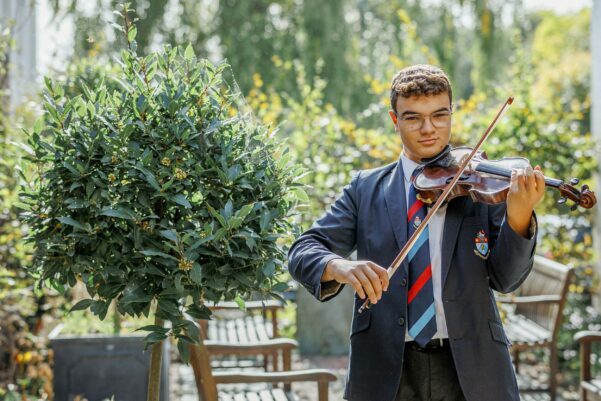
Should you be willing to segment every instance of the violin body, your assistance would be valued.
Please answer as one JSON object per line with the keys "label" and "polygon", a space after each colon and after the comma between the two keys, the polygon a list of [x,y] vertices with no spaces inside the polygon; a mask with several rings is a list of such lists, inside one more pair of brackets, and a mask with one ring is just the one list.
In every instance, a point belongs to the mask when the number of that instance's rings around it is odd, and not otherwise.
{"label": "violin body", "polygon": [[[512,169],[525,168],[531,164],[528,159],[521,157],[508,157],[498,160],[488,160],[484,152],[478,152],[469,163],[455,186],[450,190],[447,201],[460,196],[469,196],[476,202],[495,204],[505,202],[509,189]],[[444,159],[437,159],[435,163],[426,163],[415,177],[414,184],[420,200],[427,204],[434,203],[459,171],[463,161],[470,155],[472,149],[468,147],[459,147],[451,150],[444,155]],[[563,197],[560,203],[564,203],[567,197],[575,202],[577,207],[591,208],[596,202],[595,196],[585,184],[580,191],[558,179],[545,177],[545,185],[556,188],[562,193]],[[572,183],[577,183],[578,179],[573,179]]]}

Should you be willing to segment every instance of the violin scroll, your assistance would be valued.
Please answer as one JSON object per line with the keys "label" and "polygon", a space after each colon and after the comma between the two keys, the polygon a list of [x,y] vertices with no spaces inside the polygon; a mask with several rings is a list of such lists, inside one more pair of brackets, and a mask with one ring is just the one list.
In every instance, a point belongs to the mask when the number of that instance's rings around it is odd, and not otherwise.
{"label": "violin scroll", "polygon": [[571,178],[570,184],[562,183],[557,187],[562,196],[557,203],[562,204],[566,203],[567,199],[571,199],[574,203],[570,208],[572,211],[577,209],[578,206],[588,209],[592,208],[597,202],[595,194],[590,190],[588,185],[582,185],[580,191],[576,189],[573,185],[576,185],[580,180],[576,178]]}

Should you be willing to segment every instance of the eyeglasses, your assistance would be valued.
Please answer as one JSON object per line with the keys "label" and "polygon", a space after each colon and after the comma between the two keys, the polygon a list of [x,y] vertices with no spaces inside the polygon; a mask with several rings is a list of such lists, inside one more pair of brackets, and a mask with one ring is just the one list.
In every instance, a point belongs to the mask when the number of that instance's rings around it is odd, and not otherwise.
{"label": "eyeglasses", "polygon": [[451,111],[438,111],[426,116],[419,114],[411,114],[405,115],[399,118],[400,122],[407,130],[411,131],[418,130],[422,128],[426,118],[429,118],[432,125],[436,128],[445,128],[449,126],[451,121]]}

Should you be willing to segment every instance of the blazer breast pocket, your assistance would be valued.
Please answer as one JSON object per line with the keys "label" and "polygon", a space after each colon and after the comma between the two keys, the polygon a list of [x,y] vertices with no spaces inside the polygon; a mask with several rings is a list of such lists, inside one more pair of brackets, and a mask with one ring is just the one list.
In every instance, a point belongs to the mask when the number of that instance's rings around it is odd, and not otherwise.
{"label": "blazer breast pocket", "polygon": [[459,248],[465,250],[472,249],[473,252],[468,252],[471,256],[470,260],[476,261],[476,256],[483,260],[487,260],[491,249],[489,242],[489,233],[488,222],[485,216],[470,216],[463,219],[461,229]]}
{"label": "blazer breast pocket", "polygon": [[463,227],[472,226],[481,226],[484,228],[488,228],[488,224],[487,219],[483,216],[470,216],[463,218],[462,225]]}

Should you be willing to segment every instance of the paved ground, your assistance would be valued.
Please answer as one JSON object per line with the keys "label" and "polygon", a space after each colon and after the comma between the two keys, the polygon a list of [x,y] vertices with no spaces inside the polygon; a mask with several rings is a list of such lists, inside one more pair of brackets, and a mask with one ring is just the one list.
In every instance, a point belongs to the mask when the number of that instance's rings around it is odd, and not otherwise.
{"label": "paved ground", "polygon": [[[341,401],[342,397],[348,359],[344,357],[300,357],[298,355],[294,357],[293,369],[326,368],[336,374],[338,380],[330,385],[329,393],[331,401]],[[172,362],[170,374],[170,401],[198,401],[192,369],[188,366]],[[521,388],[527,386],[534,387],[546,382],[544,367],[522,365],[522,370],[526,373],[533,373],[537,376],[535,380],[521,376],[517,377]],[[317,401],[317,386],[313,383],[295,383],[293,389],[299,396],[299,401]],[[550,399],[546,393],[530,393],[522,392],[522,401],[545,401]],[[578,400],[578,395],[573,391],[561,390],[557,401],[571,401]]]}

